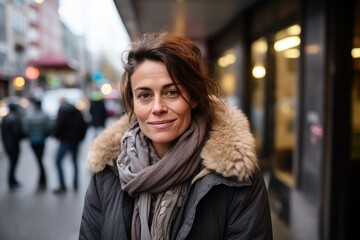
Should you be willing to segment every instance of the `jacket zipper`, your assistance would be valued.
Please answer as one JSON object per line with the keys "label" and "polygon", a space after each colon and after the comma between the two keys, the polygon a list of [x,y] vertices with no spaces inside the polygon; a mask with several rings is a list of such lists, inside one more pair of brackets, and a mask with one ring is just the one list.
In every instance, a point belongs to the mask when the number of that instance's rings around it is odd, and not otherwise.
{"label": "jacket zipper", "polygon": [[174,240],[175,240],[180,227],[184,212],[185,206],[187,202],[188,198],[190,194],[190,192],[192,185],[190,181],[184,200],[177,217],[175,222],[173,226],[172,234],[171,239]]}
{"label": "jacket zipper", "polygon": [[175,240],[177,235],[179,231],[185,208],[185,206],[189,197],[191,189],[193,185],[191,182],[191,180],[195,177],[197,173],[199,173],[202,168],[203,168],[201,164],[199,164],[193,175],[190,179],[185,197],[185,198],[181,207],[180,211],[177,216],[175,222],[173,226],[172,233],[170,238],[171,240]]}

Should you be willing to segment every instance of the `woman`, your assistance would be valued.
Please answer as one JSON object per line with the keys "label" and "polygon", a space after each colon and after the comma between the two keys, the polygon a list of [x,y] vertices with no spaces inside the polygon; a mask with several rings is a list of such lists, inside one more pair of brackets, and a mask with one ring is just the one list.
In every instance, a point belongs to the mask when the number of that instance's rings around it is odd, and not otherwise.
{"label": "woman", "polygon": [[94,140],[88,159],[90,169],[94,173],[86,194],[80,232],[80,239],[221,239],[272,239],[272,227],[266,187],[258,167],[254,148],[255,144],[246,117],[238,110],[225,104],[219,99],[217,85],[209,78],[203,65],[200,50],[188,39],[168,33],[152,33],[133,43],[124,66],[124,102],[128,113],[109,127]]}

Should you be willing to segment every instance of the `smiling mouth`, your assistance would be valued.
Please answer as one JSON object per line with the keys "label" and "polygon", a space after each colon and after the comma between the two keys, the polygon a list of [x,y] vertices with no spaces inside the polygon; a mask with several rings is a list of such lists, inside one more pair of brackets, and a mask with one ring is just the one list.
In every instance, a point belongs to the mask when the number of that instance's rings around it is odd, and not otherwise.
{"label": "smiling mouth", "polygon": [[163,121],[157,121],[149,122],[149,124],[155,128],[158,128],[159,129],[168,127],[173,124],[173,122],[176,120],[165,120]]}

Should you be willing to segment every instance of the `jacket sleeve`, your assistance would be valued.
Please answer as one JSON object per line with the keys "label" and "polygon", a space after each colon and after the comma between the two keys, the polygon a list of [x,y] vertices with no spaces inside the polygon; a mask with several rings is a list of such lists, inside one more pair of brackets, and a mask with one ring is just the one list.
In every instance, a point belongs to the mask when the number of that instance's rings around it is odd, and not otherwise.
{"label": "jacket sleeve", "polygon": [[85,196],[85,200],[84,205],[80,228],[79,239],[88,240],[96,239],[100,239],[101,235],[102,207],[98,184],[99,179],[99,175],[93,175],[92,177]]}
{"label": "jacket sleeve", "polygon": [[273,239],[272,234],[272,226],[270,210],[267,191],[263,178],[259,170],[251,179],[253,183],[245,192],[245,197],[243,191],[236,193],[230,205],[227,228],[226,226],[226,239],[245,239],[269,240]]}

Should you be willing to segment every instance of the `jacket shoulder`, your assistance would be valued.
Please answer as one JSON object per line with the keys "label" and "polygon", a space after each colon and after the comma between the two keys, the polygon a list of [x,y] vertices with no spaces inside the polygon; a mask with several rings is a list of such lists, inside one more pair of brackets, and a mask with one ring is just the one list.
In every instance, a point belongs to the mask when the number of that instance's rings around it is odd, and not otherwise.
{"label": "jacket shoulder", "polygon": [[129,115],[124,115],[123,117],[109,125],[103,132],[94,139],[90,146],[90,150],[87,159],[87,165],[92,173],[96,173],[102,171],[107,165],[114,166],[114,162],[115,162],[120,152],[121,146],[121,139],[129,125]]}

